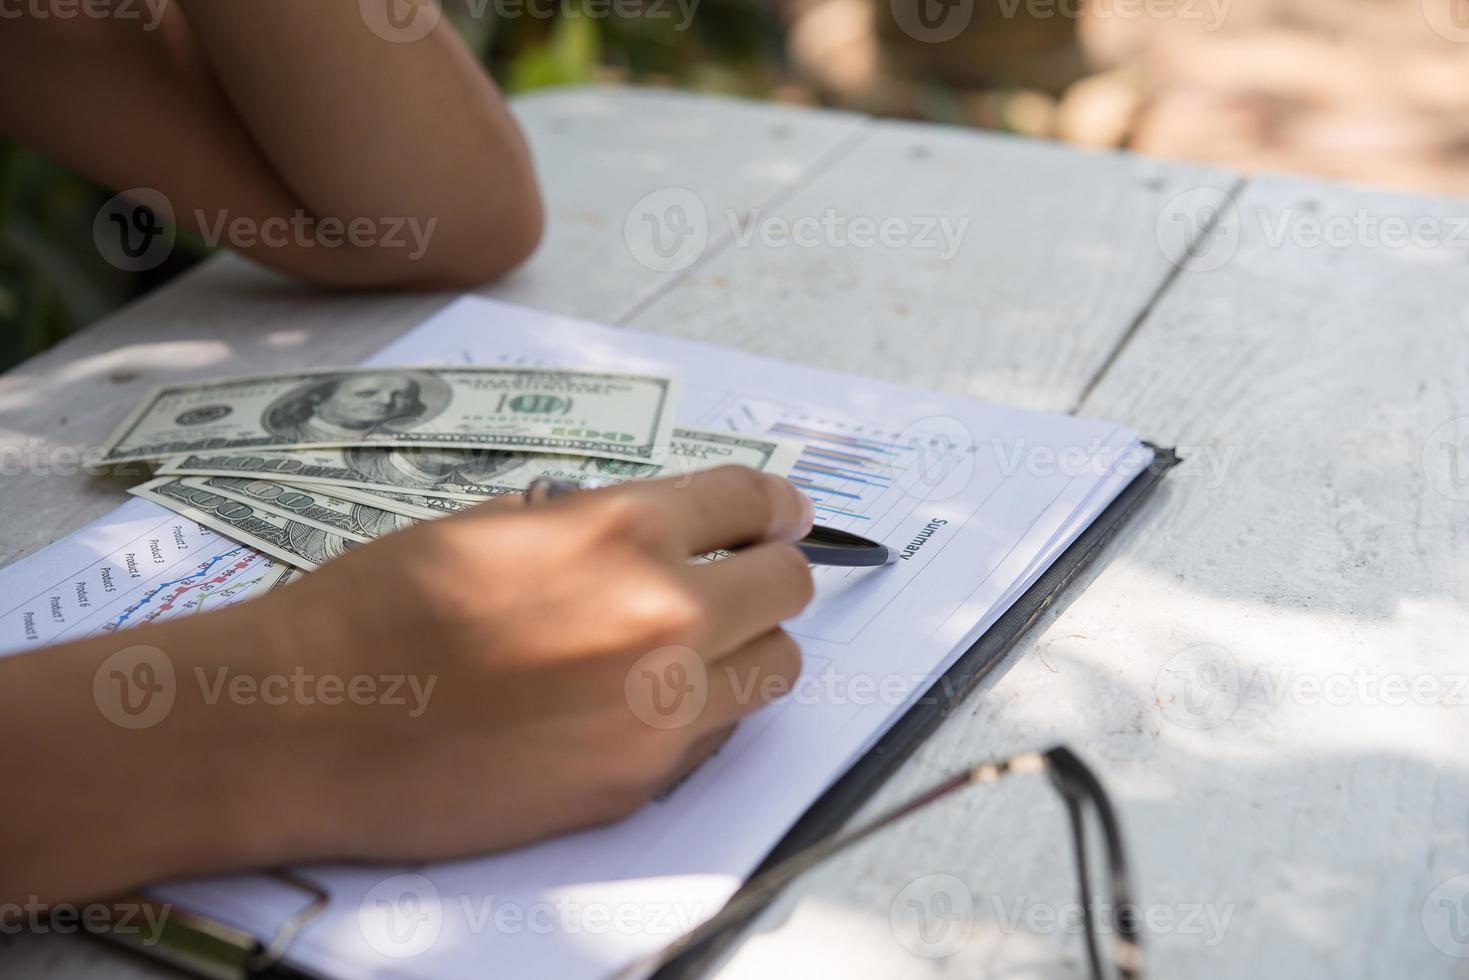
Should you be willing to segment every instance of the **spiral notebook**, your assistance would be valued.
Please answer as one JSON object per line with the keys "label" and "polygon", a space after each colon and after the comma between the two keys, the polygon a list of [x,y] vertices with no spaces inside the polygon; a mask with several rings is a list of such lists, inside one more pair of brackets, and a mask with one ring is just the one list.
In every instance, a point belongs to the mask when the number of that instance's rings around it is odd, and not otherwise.
{"label": "spiral notebook", "polygon": [[[1131,517],[1177,459],[1122,426],[944,396],[659,335],[602,326],[487,300],[464,297],[369,360],[373,364],[524,364],[648,371],[676,375],[685,383],[679,422],[703,428],[779,434],[805,443],[791,477],[815,499],[819,522],[883,540],[903,555],[887,569],[816,568],[817,598],[788,628],[804,649],[804,672],[792,695],[746,721],[727,745],[684,782],[624,821],[504,853],[423,866],[322,866],[158,884],[143,899],[167,910],[161,937],[118,931],[117,938],[207,977],[238,977],[260,972],[343,980],[482,977],[487,963],[501,976],[609,977],[717,913],[755,869],[837,827],[976,684]],[[146,501],[134,500],[92,526],[0,572],[0,594],[26,597],[0,614],[0,650],[17,651],[163,616],[159,596],[178,596],[235,546]],[[178,544],[178,557],[107,600],[76,608],[68,602],[146,541],[164,536]],[[715,952],[716,940],[663,971],[682,976]],[[249,600],[248,576],[219,602]]]}

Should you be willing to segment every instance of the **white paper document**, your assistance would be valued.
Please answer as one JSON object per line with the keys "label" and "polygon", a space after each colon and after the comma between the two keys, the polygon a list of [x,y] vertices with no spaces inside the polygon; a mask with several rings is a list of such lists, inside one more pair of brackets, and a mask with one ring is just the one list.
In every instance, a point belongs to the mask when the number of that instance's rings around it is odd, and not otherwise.
{"label": "white paper document", "polygon": [[[886,542],[902,553],[895,565],[868,569],[816,568],[817,599],[789,628],[805,652],[804,676],[791,696],[744,722],[730,742],[674,791],[620,823],[501,854],[418,867],[315,867],[302,872],[333,894],[332,903],[292,943],[285,959],[306,972],[343,980],[363,978],[607,977],[713,915],[793,823],[1015,600],[1152,458],[1132,431],[1095,421],[1018,410],[802,367],[679,339],[601,326],[485,300],[466,297],[373,357],[373,364],[523,364],[642,371],[679,377],[684,391],[679,422],[687,426],[786,436],[806,444],[791,477],[815,499],[819,522]],[[0,648],[12,652],[165,617],[199,612],[259,595],[280,577],[281,565],[149,503],[133,499],[103,520],[0,572]],[[266,937],[306,903],[303,896],[264,876],[244,875],[168,884],[153,890],[161,897]],[[401,833],[435,818],[405,801]],[[261,800],[260,819],[270,819],[270,801]]]}

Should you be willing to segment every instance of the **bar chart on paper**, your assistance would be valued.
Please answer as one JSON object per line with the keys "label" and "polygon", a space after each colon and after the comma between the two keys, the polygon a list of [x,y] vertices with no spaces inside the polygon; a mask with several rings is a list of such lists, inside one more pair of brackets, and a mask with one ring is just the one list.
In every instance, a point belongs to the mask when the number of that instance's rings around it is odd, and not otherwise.
{"label": "bar chart on paper", "polygon": [[[950,417],[931,417],[897,431],[857,420],[836,418],[795,405],[728,392],[708,392],[691,425],[779,436],[803,443],[803,450],[789,477],[813,499],[818,523],[846,530],[901,548],[903,529],[924,525],[923,509],[950,498],[970,480],[976,461],[976,449],[968,429]],[[893,575],[871,569],[819,566],[813,569],[819,593],[827,598],[847,591],[894,594],[913,580],[911,574]],[[870,617],[852,615],[852,605],[817,603],[791,625],[792,633],[844,644],[859,634]],[[869,601],[860,606],[876,615],[882,604]],[[931,556],[932,552],[916,557],[913,572]]]}
{"label": "bar chart on paper", "polygon": [[[679,415],[681,423],[701,428],[781,437],[802,443],[803,449],[788,478],[813,498],[818,523],[850,531],[900,549],[929,519],[929,511],[944,510],[946,521],[967,519],[948,508],[975,479],[977,467],[995,467],[998,460],[981,457],[969,426],[949,415],[931,415],[896,429],[867,420],[838,416],[809,406],[700,381],[686,387]],[[791,632],[806,638],[842,644],[851,642],[883,608],[884,601],[908,586],[936,552],[927,550],[907,556],[904,574],[886,574],[872,569],[819,566],[813,569],[819,597],[827,600],[850,592],[855,602],[818,601],[789,626]],[[554,354],[534,350],[534,344],[485,356],[483,350],[462,349],[459,356],[467,363],[486,363],[510,366],[548,366],[577,362],[587,348],[558,348]],[[668,365],[642,364],[648,370],[666,369]]]}
{"label": "bar chart on paper", "polygon": [[879,522],[904,498],[947,496],[945,484],[971,467],[975,449],[966,429],[952,419],[936,418],[895,432],[861,422],[813,416],[799,407],[725,393],[724,403],[701,419],[700,425],[778,436],[800,442],[805,447],[789,478],[812,497],[821,522],[859,527]]}

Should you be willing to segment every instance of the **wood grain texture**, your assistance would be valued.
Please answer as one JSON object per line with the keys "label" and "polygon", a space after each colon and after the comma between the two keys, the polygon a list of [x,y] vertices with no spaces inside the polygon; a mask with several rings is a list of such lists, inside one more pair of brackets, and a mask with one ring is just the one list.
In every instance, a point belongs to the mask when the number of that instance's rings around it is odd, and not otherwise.
{"label": "wood grain texture", "polygon": [[[1466,777],[1465,531],[1469,526],[1469,444],[1444,437],[1443,423],[1469,416],[1469,292],[1464,285],[1469,241],[1418,248],[1376,247],[1355,231],[1338,247],[1310,245],[1312,221],[1383,223],[1395,216],[1449,229],[1467,227],[1469,203],[1384,196],[1308,180],[1275,178],[1250,183],[1216,246],[1233,257],[1212,270],[1180,274],[1083,406],[1085,413],[1128,423],[1191,456],[1095,571],[1017,647],[1005,671],[969,702],[868,807],[889,805],[966,761],[1065,741],[1096,765],[1115,796],[1136,861],[1140,899],[1158,918],[1146,937],[1154,977],[1464,977],[1464,963],[1433,944],[1458,913],[1469,866],[1469,781]],[[792,972],[849,977],[1085,976],[1078,939],[1044,918],[1075,901],[1058,804],[1035,782],[975,791],[815,875],[779,905],[719,975],[734,979]],[[952,957],[928,959],[901,943],[904,904],[925,887],[973,904],[967,943]],[[1014,924],[1017,907],[1038,915]]]}
{"label": "wood grain texture", "polygon": [[[747,245],[735,237],[629,322],[632,326],[745,348],[766,355],[951,393],[1040,409],[1068,411],[1172,270],[1155,233],[1166,203],[1188,188],[1231,185],[1236,179],[1225,172],[1116,154],[1083,153],[1046,143],[937,126],[883,122],[816,180],[758,214],[726,214],[710,207],[711,223],[744,229]],[[887,243],[857,237],[860,222],[891,229]]]}

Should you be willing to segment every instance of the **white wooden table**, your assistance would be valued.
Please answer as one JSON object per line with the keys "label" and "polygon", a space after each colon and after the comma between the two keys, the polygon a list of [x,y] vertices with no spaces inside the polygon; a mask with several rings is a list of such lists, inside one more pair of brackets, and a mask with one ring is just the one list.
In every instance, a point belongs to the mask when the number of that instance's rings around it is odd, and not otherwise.
{"label": "white wooden table", "polygon": [[[920,125],[650,91],[539,94],[517,102],[549,195],[549,238],[534,260],[487,295],[637,329],[668,332],[917,386],[1123,422],[1191,457],[1091,573],[1024,639],[1009,659],[870,804],[881,807],[968,760],[1065,741],[1095,763],[1117,799],[1133,853],[1155,977],[1464,977],[1469,828],[1464,676],[1469,594],[1469,458],[1469,367],[1469,203],[1385,196],[1307,179],[1257,177]],[[719,969],[722,978],[1080,975],[1078,938],[1050,919],[1074,900],[1060,810],[1042,785],[1023,781],[959,798],[793,887]],[[0,431],[6,448],[94,445],[146,385],[189,377],[356,361],[450,300],[449,295],[343,295],[309,291],[224,257],[0,378]],[[969,217],[957,256],[915,247],[799,247],[730,235],[724,216]],[[109,510],[123,498],[111,483],[6,468],[0,561],[13,561]],[[641,264],[624,222],[648,193],[678,186],[698,195],[712,228],[707,248],[689,268],[663,273]],[[0,938],[0,975],[152,978],[166,973],[74,936]],[[963,942],[917,948],[897,915],[938,888],[957,898]],[[1180,268],[1177,240],[1222,201],[1219,227]],[[1222,702],[1188,702],[1211,677],[1223,679]],[[1383,244],[1399,226],[1416,230],[1416,244]]]}

